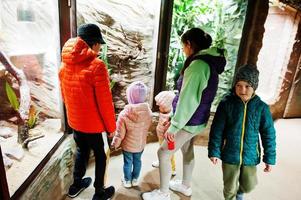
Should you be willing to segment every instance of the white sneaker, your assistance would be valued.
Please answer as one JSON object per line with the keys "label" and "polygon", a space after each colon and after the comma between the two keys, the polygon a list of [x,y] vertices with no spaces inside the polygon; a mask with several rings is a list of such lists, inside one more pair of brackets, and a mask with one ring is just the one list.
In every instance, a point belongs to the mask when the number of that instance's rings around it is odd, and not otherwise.
{"label": "white sneaker", "polygon": [[140,185],[139,184],[137,179],[133,179],[132,182],[132,186],[136,187],[136,186]]}
{"label": "white sneaker", "polygon": [[172,176],[176,176],[177,172],[176,174],[176,170],[172,170]]}
{"label": "white sneaker", "polygon": [[155,168],[159,168],[159,161],[157,160],[158,161],[154,161],[152,164],[153,167]]}
{"label": "white sneaker", "polygon": [[169,183],[169,188],[174,191],[182,193],[183,195],[188,196],[188,197],[192,195],[192,191],[191,187],[186,186],[182,184],[182,180],[171,180]]}
{"label": "white sneaker", "polygon": [[126,181],[123,179],[122,178],[122,183],[125,188],[129,188],[133,186],[132,185],[131,181]]}
{"label": "white sneaker", "polygon": [[154,191],[143,193],[142,196],[143,200],[170,200],[170,195],[171,194],[162,192],[159,190],[152,190]]}

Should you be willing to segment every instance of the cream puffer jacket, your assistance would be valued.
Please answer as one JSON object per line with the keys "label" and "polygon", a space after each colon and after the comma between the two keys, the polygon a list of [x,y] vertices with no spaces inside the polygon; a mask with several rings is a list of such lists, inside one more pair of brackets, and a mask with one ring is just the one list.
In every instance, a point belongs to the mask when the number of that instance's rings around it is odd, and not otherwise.
{"label": "cream puffer jacket", "polygon": [[146,140],[147,136],[152,120],[152,113],[147,103],[142,103],[138,104],[129,104],[125,106],[124,110],[120,112],[117,122],[117,132],[113,139],[112,145],[116,148],[121,146],[124,151],[135,153],[143,151],[146,144]]}
{"label": "cream puffer jacket", "polygon": [[161,113],[160,111],[159,116],[158,124],[156,128],[157,135],[158,137],[163,138],[164,136],[164,134],[167,130],[169,126],[167,125],[165,125],[169,122],[171,114],[172,113]]}

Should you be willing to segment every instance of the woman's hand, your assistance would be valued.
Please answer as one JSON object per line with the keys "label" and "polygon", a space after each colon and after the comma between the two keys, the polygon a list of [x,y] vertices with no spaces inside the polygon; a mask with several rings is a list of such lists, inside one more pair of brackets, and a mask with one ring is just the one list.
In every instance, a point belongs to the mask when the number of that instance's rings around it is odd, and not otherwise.
{"label": "woman's hand", "polygon": [[211,162],[215,165],[216,163],[217,165],[218,159],[217,157],[210,157]]}
{"label": "woman's hand", "polygon": [[266,163],[265,164],[264,172],[271,172],[272,170],[272,166]]}
{"label": "woman's hand", "polygon": [[164,137],[166,141],[170,142],[174,142],[174,134],[166,131],[164,134]]}

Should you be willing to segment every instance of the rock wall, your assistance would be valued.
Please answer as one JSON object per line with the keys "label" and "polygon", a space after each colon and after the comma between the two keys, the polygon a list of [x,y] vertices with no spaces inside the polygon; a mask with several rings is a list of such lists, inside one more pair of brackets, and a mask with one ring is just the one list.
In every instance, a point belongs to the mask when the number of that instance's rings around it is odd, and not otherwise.
{"label": "rock wall", "polygon": [[[111,69],[111,76],[113,81],[116,82],[112,91],[115,104],[118,113],[127,103],[125,92],[127,85],[134,81],[141,80],[150,88],[149,96],[152,98],[154,77],[155,57],[157,38],[156,32],[159,20],[159,15],[160,3],[158,0],[154,1],[143,0],[139,1],[128,0],[124,2],[116,0],[86,0],[84,1],[77,1],[78,24],[87,23],[96,23],[101,29],[107,44],[106,59],[108,63],[108,68]],[[151,98],[149,98],[149,102],[152,103]]]}

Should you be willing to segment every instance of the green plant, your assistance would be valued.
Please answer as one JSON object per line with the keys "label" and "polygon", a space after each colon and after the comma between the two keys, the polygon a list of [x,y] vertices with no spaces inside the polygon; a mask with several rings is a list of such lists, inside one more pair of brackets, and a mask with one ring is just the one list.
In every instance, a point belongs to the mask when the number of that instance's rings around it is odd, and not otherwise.
{"label": "green plant", "polygon": [[29,129],[34,128],[35,124],[36,125],[40,111],[37,111],[34,106],[31,106],[29,112],[29,118],[27,124],[28,122],[28,125]]}
{"label": "green plant", "polygon": [[[108,49],[107,44],[103,44],[102,47],[102,49],[100,57],[106,65],[108,69],[109,75],[113,74],[112,73],[112,69],[109,64],[108,62],[107,53]],[[116,82],[112,80],[110,80],[110,88],[111,90],[114,86]]]}
{"label": "green plant", "polygon": [[14,110],[18,111],[20,105],[16,95],[13,89],[7,81],[6,80],[5,87],[6,93],[9,101]]}
{"label": "green plant", "polygon": [[[18,111],[20,104],[20,103],[16,95],[16,94],[13,89],[7,81],[6,80],[5,87],[7,96],[10,103],[14,110]],[[39,112],[38,113],[34,107],[35,106],[31,106],[29,110],[29,115],[28,117],[27,124],[29,128],[33,128],[36,124],[38,118]]]}
{"label": "green plant", "polygon": [[166,85],[168,89],[172,89],[183,65],[185,58],[182,52],[180,42],[180,36],[187,30],[193,27],[200,27],[206,32],[210,34],[213,39],[213,44],[212,46],[224,49],[227,61],[227,65],[224,72],[219,76],[219,88],[215,99],[213,103],[213,111],[218,103],[230,89],[232,84],[232,78],[234,74],[234,69],[236,64],[238,49],[241,37],[241,34],[246,12],[247,1],[243,0],[197,0],[199,1],[191,0],[174,0],[173,16],[170,45],[168,70],[167,77],[167,81]]}

